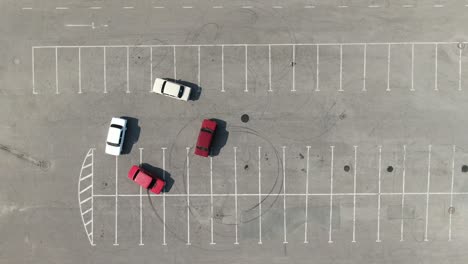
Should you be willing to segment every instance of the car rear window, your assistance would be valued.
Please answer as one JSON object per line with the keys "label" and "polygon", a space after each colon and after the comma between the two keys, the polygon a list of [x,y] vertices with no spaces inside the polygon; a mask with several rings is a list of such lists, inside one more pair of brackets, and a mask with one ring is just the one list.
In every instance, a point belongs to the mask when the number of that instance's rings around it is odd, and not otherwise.
{"label": "car rear window", "polygon": [[181,86],[180,87],[178,95],[178,98],[181,98],[183,96],[184,88],[185,87]]}
{"label": "car rear window", "polygon": [[118,128],[118,129],[122,129],[123,127],[117,124],[111,124],[110,128],[111,127]]}

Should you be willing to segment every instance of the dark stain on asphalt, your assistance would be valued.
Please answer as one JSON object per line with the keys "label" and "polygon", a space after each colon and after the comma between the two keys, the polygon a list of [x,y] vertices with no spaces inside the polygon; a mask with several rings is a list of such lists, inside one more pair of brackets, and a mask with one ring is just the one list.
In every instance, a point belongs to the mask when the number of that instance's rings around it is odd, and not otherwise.
{"label": "dark stain on asphalt", "polygon": [[34,165],[44,170],[45,170],[49,169],[50,165],[51,164],[47,161],[37,159],[27,154],[2,144],[0,144],[0,149],[7,153],[12,155],[16,157],[21,160],[25,161]]}

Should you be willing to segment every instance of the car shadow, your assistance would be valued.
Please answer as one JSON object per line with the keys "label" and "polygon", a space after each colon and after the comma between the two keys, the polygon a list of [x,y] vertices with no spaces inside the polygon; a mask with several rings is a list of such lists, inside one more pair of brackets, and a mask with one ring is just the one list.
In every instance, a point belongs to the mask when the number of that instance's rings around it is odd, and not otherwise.
{"label": "car shadow", "polygon": [[218,156],[221,150],[226,144],[229,136],[229,132],[226,129],[227,123],[223,120],[222,120],[214,118],[209,120],[214,120],[217,124],[216,132],[215,132],[212,144],[210,150],[210,156]]}
{"label": "car shadow", "polygon": [[140,126],[138,124],[139,120],[136,118],[132,117],[122,116],[121,118],[127,120],[127,129],[125,133],[124,143],[122,149],[122,154],[129,154],[131,151],[133,147],[138,141],[141,130]]}
{"label": "car shadow", "polygon": [[169,192],[174,184],[175,182],[170,173],[158,167],[155,167],[147,163],[143,163],[139,165],[143,170],[147,171],[150,175],[158,177],[164,180],[165,180],[166,184],[162,192]]}
{"label": "car shadow", "polygon": [[181,80],[177,80],[170,78],[164,78],[165,80],[183,85],[191,88],[191,92],[190,95],[189,100],[195,101],[199,100],[202,90],[202,88],[196,84],[195,84],[191,82]]}

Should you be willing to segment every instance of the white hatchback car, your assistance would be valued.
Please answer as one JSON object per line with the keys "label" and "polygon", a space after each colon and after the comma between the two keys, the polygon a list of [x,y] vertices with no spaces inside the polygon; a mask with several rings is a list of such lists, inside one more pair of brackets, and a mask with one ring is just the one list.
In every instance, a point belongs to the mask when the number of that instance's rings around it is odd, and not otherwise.
{"label": "white hatchback car", "polygon": [[188,101],[190,96],[191,90],[191,88],[186,86],[181,85],[173,82],[158,78],[156,78],[152,89],[152,92],[165,95],[179,100]]}
{"label": "white hatchback car", "polygon": [[126,130],[127,120],[120,118],[113,117],[111,121],[110,126],[108,132],[106,143],[105,153],[116,156],[118,156],[121,154]]}

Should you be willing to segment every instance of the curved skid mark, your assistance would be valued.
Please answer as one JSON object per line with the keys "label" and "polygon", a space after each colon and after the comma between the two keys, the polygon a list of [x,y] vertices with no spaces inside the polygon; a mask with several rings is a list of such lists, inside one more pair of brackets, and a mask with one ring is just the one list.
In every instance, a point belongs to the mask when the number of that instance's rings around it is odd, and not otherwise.
{"label": "curved skid mark", "polygon": [[[93,227],[94,229],[93,218],[94,214],[93,213],[94,198],[93,185],[94,161],[94,148],[90,148],[84,159],[81,167],[77,193],[78,193],[78,199],[82,222],[89,241],[92,246],[95,246],[93,239]],[[91,200],[91,206],[87,209],[83,210],[83,204]],[[82,182],[91,177],[91,183],[82,187]],[[91,166],[91,173],[83,175],[83,171]],[[90,214],[89,220],[85,222],[85,215]],[[91,193],[91,196],[89,196],[89,189]]]}

